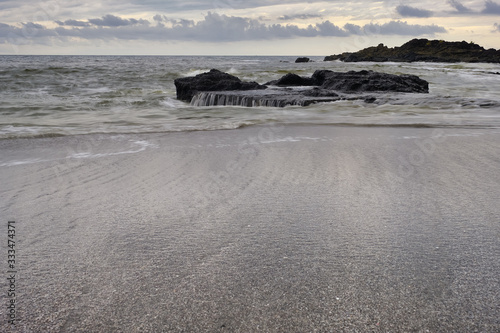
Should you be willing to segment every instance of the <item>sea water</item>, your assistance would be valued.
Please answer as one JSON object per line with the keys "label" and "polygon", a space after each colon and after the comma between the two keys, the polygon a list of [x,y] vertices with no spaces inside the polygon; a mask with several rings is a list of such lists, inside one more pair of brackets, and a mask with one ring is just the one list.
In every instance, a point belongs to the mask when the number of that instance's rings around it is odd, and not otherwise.
{"label": "sea water", "polygon": [[[357,63],[325,62],[318,56],[308,63],[294,63],[295,57],[191,56],[19,56],[0,56],[0,139],[75,135],[95,133],[112,133],[117,134],[229,129],[262,124],[321,124],[347,126],[401,126],[424,127],[500,128],[500,64],[438,63]],[[244,81],[255,81],[262,84],[279,78],[288,73],[310,76],[317,70],[322,69],[345,72],[351,70],[371,70],[395,74],[414,74],[429,82],[430,94],[374,93],[377,101],[368,104],[362,100],[345,100],[306,106],[271,107],[215,106],[201,107],[177,100],[174,82],[176,78],[192,76],[208,71],[213,68],[235,75]]]}

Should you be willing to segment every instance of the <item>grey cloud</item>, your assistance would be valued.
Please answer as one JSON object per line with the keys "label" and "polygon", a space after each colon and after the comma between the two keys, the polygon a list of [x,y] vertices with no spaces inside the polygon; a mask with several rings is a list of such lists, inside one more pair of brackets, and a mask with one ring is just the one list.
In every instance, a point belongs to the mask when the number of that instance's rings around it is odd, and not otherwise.
{"label": "grey cloud", "polygon": [[335,25],[329,21],[324,22],[316,25],[317,28],[322,36],[347,36],[350,34],[349,33]]}
{"label": "grey cloud", "polygon": [[153,10],[172,13],[177,12],[195,10],[208,10],[218,8],[245,8],[243,0],[214,0],[210,1],[196,0],[185,1],[171,0],[132,0],[131,3],[137,6],[145,7]]}
{"label": "grey cloud", "polygon": [[401,6],[396,7],[396,10],[401,16],[406,17],[416,17],[425,18],[433,16],[433,12],[428,10],[420,9],[404,5],[399,5]]}
{"label": "grey cloud", "polygon": [[466,7],[461,3],[457,0],[448,0],[448,3],[460,13],[468,13],[472,12],[471,9],[470,9]]}
{"label": "grey cloud", "polygon": [[288,20],[301,19],[305,20],[307,19],[318,18],[322,18],[322,15],[316,14],[298,14],[294,15],[284,15],[280,17],[279,16],[279,20],[288,21]]}
{"label": "grey cloud", "polygon": [[0,40],[11,43],[15,42],[17,44],[27,44],[34,40],[34,39],[38,39],[57,36],[57,33],[52,29],[48,29],[38,23],[28,22],[26,23],[21,23],[21,27],[18,27],[2,23],[0,23]]}
{"label": "grey cloud", "polygon": [[157,26],[160,27],[164,27],[166,26],[162,23],[168,23],[172,25],[173,26],[181,26],[186,27],[193,26],[195,25],[195,21],[191,20],[181,19],[171,19],[164,15],[160,15],[158,14],[153,17],[153,21],[157,22]]}
{"label": "grey cloud", "polygon": [[153,20],[157,22],[161,22],[168,21],[168,17],[167,17],[164,15],[163,15],[158,14],[153,17]]}
{"label": "grey cloud", "polygon": [[70,26],[81,27],[90,26],[90,23],[88,22],[76,20],[70,19],[63,22],[59,21],[55,21],[58,25],[63,26]]}
{"label": "grey cloud", "polygon": [[423,35],[427,35],[431,36],[437,33],[445,33],[448,31],[443,27],[432,24],[433,25],[411,25],[406,22],[398,21],[392,21],[381,25],[377,24],[368,24],[363,27],[363,31],[373,34],[390,35],[414,36]]}
{"label": "grey cloud", "polygon": [[[145,24],[147,25],[151,23],[147,20],[139,19],[140,20],[134,19],[124,19],[120,17],[108,14],[100,18],[94,19],[90,19],[87,21],[83,21],[70,19],[63,22],[61,21],[56,21],[54,22],[61,26],[84,27],[88,27],[92,25],[103,27],[116,27],[134,25],[141,24]],[[156,19],[158,15],[152,19]]]}
{"label": "grey cloud", "polygon": [[19,5],[18,1],[0,1],[0,10],[4,10],[18,7]]}
{"label": "grey cloud", "polygon": [[23,29],[36,30],[46,29],[41,25],[36,23],[30,22],[26,23],[22,23],[23,27]]}
{"label": "grey cloud", "polygon": [[485,7],[482,12],[484,14],[489,14],[500,15],[500,4],[498,4],[490,0],[487,0],[485,3]]}
{"label": "grey cloud", "polygon": [[367,34],[368,35],[391,35],[412,36],[427,35],[432,36],[438,33],[445,33],[447,32],[446,28],[435,25],[411,25],[406,22],[398,21],[392,21],[384,24],[376,24],[372,23],[364,25],[363,27],[352,24],[345,24],[344,29],[355,35]]}
{"label": "grey cloud", "polygon": [[[166,12],[174,12],[194,10],[201,11],[205,10],[224,9],[248,9],[278,5],[295,4],[304,3],[304,0],[284,0],[282,1],[272,0],[197,0],[181,1],[175,0],[132,0],[133,5],[149,8],[152,10]],[[313,3],[324,2],[324,0],[308,0],[307,3]]]}
{"label": "grey cloud", "polygon": [[475,11],[469,8],[464,6],[460,1],[456,0],[448,0],[448,4],[455,8],[456,12],[448,13],[452,15],[460,14],[471,16],[486,15],[500,15],[500,4],[497,3],[491,0],[486,0],[484,3],[484,8],[480,11]]}
{"label": "grey cloud", "polygon": [[[149,40],[161,41],[166,40],[180,40],[206,42],[217,42],[255,40],[267,40],[284,38],[330,36],[345,37],[352,35],[374,34],[416,36],[447,32],[444,27],[433,25],[411,25],[406,22],[394,21],[384,24],[369,24],[362,26],[347,23],[343,28],[329,21],[301,27],[291,24],[286,25],[278,24],[268,25],[253,19],[218,14],[209,12],[203,20],[196,22],[189,20],[175,20],[158,14],[153,19],[156,24],[135,24],[141,20],[116,18],[96,22],[101,25],[77,26],[70,19],[67,26],[65,22],[54,29],[48,29],[36,23],[29,23],[20,28],[4,24],[0,25],[0,36],[15,36],[14,39],[31,38],[35,41],[39,37],[56,37],[62,39],[69,37],[77,37],[90,40],[94,39]],[[23,35],[23,30],[27,32]]]}
{"label": "grey cloud", "polygon": [[346,24],[345,24],[343,28],[349,33],[355,35],[362,35],[363,33],[362,27],[359,26],[354,24],[348,23]]}
{"label": "grey cloud", "polygon": [[125,19],[112,15],[108,14],[98,19],[89,19],[88,22],[97,26],[110,27],[115,27],[132,25],[141,24],[149,24],[149,21],[141,19],[140,20],[132,19]]}

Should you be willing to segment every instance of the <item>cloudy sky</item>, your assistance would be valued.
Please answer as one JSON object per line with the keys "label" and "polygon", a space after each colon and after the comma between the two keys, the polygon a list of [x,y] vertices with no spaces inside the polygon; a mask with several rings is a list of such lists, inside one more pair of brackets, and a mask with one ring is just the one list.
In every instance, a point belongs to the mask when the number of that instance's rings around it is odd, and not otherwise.
{"label": "cloudy sky", "polygon": [[391,46],[397,46],[413,38],[422,38],[473,41],[487,48],[500,48],[500,0],[426,0],[412,1],[390,0],[386,1],[252,0],[23,0],[0,0],[0,54],[140,54],[163,55],[326,55],[348,51],[353,51],[381,43]]}

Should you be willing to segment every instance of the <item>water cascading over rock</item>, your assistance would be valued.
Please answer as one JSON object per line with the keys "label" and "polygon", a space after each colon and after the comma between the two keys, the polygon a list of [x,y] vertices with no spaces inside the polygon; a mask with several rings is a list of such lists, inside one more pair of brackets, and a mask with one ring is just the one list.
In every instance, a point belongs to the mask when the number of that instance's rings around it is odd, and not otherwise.
{"label": "water cascading over rock", "polygon": [[226,105],[250,107],[262,106],[273,107],[283,107],[291,105],[302,106],[307,106],[311,104],[325,102],[332,102],[344,99],[361,99],[371,104],[377,98],[366,93],[383,92],[408,93],[429,93],[428,82],[413,75],[398,75],[366,71],[351,71],[343,73],[326,70],[318,70],[310,77],[303,77],[290,73],[277,80],[261,85],[255,82],[245,82],[234,76],[213,69],[210,71],[196,76],[176,79],[175,84],[177,91],[177,98],[189,102],[195,106],[222,106]]}
{"label": "water cascading over rock", "polygon": [[283,89],[267,89],[269,90],[251,91],[217,92],[200,92],[195,95],[191,101],[191,105],[196,106],[233,106],[256,107],[274,107],[297,106],[306,106],[321,102],[331,102],[340,100],[342,98],[336,94],[330,94],[330,96],[321,96],[317,97],[304,95],[305,94]]}

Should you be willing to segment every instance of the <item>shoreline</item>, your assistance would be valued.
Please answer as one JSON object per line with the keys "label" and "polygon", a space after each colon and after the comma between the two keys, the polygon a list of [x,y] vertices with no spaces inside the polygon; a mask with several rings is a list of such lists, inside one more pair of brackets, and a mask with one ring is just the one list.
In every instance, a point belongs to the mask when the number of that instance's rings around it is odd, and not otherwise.
{"label": "shoreline", "polygon": [[[17,284],[18,331],[98,332],[183,331],[241,332],[340,331],[490,331],[499,330],[500,268],[499,220],[500,178],[500,132],[496,129],[294,126],[252,126],[233,130],[114,135],[73,136],[31,140],[0,140],[3,163],[33,160],[29,163],[2,167],[1,212],[6,219],[15,220],[20,277]],[[0,327],[9,330],[4,320]]]}
{"label": "shoreline", "polygon": [[500,130],[500,127],[483,124],[473,124],[461,123],[461,118],[456,118],[458,119],[448,124],[418,123],[305,123],[277,123],[273,122],[267,123],[242,124],[234,128],[200,129],[158,130],[142,132],[107,132],[79,133],[69,134],[53,133],[39,134],[31,136],[22,136],[0,137],[0,142],[12,140],[29,140],[80,137],[100,136],[104,137],[121,136],[147,136],[164,135],[180,133],[194,133],[199,132],[204,133],[208,132],[229,131],[235,131],[250,128],[254,128],[258,129],[268,127],[322,127],[345,128],[403,128],[416,129],[425,128],[430,129],[485,130]]}

